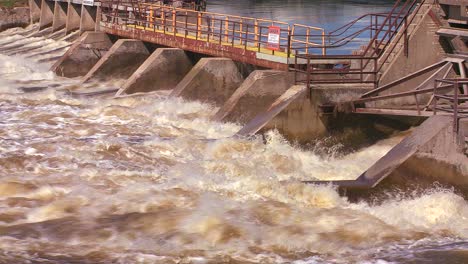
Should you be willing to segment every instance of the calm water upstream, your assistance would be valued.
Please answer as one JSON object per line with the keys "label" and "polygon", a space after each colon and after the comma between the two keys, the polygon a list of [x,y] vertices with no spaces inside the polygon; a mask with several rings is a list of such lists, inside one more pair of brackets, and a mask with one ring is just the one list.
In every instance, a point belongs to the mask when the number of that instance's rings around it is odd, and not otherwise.
{"label": "calm water upstream", "polygon": [[[64,92],[65,88],[80,87],[80,79],[64,79],[56,76],[48,70],[56,57],[64,53],[69,45],[66,41],[27,37],[27,29],[12,29],[0,34],[0,263],[330,263],[468,263],[468,202],[451,190],[438,187],[413,193],[389,192],[385,201],[352,203],[339,195],[333,187],[303,185],[301,179],[353,179],[385,153],[402,138],[398,135],[373,146],[348,155],[319,156],[314,150],[304,150],[288,143],[275,131],[268,132],[265,141],[260,137],[249,139],[231,138],[241,126],[209,122],[209,116],[215,109],[210,105],[167,98],[167,92],[118,99],[104,98],[72,98]],[[375,9],[375,5],[365,5],[361,2],[315,1],[232,1],[209,5],[212,10],[235,12],[242,9],[246,15],[270,15],[274,18],[286,20],[307,15],[311,22],[325,21],[332,24],[333,17],[352,16]],[[94,83],[88,89],[96,89],[117,85],[120,79],[112,83]]]}

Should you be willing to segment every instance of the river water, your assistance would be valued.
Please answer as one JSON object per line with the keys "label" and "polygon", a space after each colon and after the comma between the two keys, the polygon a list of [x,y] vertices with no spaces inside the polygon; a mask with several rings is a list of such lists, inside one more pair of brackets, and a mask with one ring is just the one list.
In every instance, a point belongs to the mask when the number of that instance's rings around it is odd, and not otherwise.
{"label": "river water", "polygon": [[[287,142],[278,132],[270,131],[263,137],[244,139],[231,137],[242,127],[235,125],[210,122],[208,117],[217,109],[205,104],[167,98],[167,92],[115,99],[107,97],[73,98],[63,90],[82,86],[79,79],[59,78],[48,70],[55,58],[64,53],[69,45],[66,41],[27,36],[30,29],[12,29],[0,34],[0,263],[337,263],[468,263],[468,202],[452,190],[438,187],[410,192],[388,191],[387,198],[353,203],[340,196],[334,187],[305,185],[299,180],[326,179],[354,179],[401,139],[401,134],[370,147],[344,156],[331,150],[328,156],[319,155],[316,149],[304,149]],[[95,83],[89,89],[117,85],[118,79],[112,83]]]}

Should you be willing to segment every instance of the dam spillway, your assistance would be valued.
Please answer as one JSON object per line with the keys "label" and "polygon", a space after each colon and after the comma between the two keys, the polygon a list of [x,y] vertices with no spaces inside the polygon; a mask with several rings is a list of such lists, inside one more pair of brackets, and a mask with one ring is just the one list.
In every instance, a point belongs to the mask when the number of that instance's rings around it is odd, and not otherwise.
{"label": "dam spillway", "polygon": [[[37,24],[25,29],[12,29],[0,35],[1,113],[1,198],[2,207],[0,235],[3,250],[0,259],[6,262],[47,261],[52,263],[161,262],[189,262],[317,263],[382,262],[411,263],[415,257],[429,261],[437,256],[449,262],[465,260],[467,200],[458,189],[440,184],[431,184],[407,191],[380,190],[380,194],[355,203],[342,196],[336,186],[301,183],[313,179],[324,181],[354,180],[416,130],[401,132],[357,151],[341,153],[339,144],[330,148],[324,138],[308,148],[288,141],[284,132],[264,130],[263,136],[253,133],[250,138],[233,137],[244,125],[217,120],[226,113],[243,113],[252,99],[262,107],[246,116],[248,120],[275,104],[276,100],[291,92],[292,73],[252,69],[229,60],[202,58],[176,50],[133,43],[129,46],[99,32],[85,33],[73,44],[65,34],[49,40],[46,36],[34,37]],[[193,79],[203,75],[214,92],[221,87],[243,87],[239,91],[233,88],[222,90],[233,94],[228,100],[234,107],[171,96],[171,89],[143,90],[133,95],[122,93],[118,96],[99,92],[120,89],[147,77],[144,73],[156,69],[175,56],[185,65],[184,73],[175,74],[178,68],[166,68],[165,76],[174,75],[173,84],[185,83],[194,90],[204,88]],[[95,64],[80,64],[89,71],[102,59],[113,60],[110,51],[123,48],[139,54],[142,49],[147,58],[129,78],[117,70],[99,67],[105,73],[85,81],[79,76],[66,78],[48,71],[74,49],[94,57]],[[324,86],[310,90],[299,84],[292,104],[282,109],[270,126],[277,129],[294,124],[287,116],[294,116],[302,109],[314,113],[309,101],[324,106],[334,97],[343,96],[345,100],[372,90],[372,85],[345,88]],[[229,65],[229,79],[218,65]],[[431,147],[426,145],[421,154],[430,154]],[[264,96],[265,101],[255,100],[257,92]],[[454,128],[449,121],[444,127],[450,132]],[[274,82],[276,90],[265,89]],[[186,96],[198,96],[188,90]],[[120,64],[128,60],[117,57]],[[69,57],[72,64],[78,57]],[[334,115],[325,111],[320,115]]]}

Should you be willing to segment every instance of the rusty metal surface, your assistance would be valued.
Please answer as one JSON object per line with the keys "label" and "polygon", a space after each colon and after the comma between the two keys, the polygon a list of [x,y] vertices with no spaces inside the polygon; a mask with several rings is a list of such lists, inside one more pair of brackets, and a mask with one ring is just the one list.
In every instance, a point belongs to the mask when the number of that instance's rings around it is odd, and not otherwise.
{"label": "rusty metal surface", "polygon": [[[305,82],[309,88],[312,84],[325,83],[320,77],[325,74],[336,74],[336,78],[328,78],[326,83],[373,83],[377,89],[379,83],[380,73],[383,66],[389,59],[391,53],[397,46],[396,44],[403,38],[405,55],[407,55],[408,49],[408,33],[409,27],[415,18],[421,7],[425,2],[425,0],[420,1],[416,0],[407,1],[397,0],[389,13],[377,13],[364,15],[337,29],[326,34],[324,42],[329,44],[322,46],[315,46],[314,49],[326,49],[327,53],[332,52],[340,54],[340,58],[349,60],[351,64],[338,67],[333,67],[325,70],[315,67],[310,62],[322,59],[328,59],[336,56],[332,55],[320,56],[312,55],[307,52],[300,52],[304,47],[292,47],[291,53],[295,54],[296,61],[303,65],[306,60],[306,67],[296,64],[292,70],[300,72],[306,75]],[[356,40],[362,37],[365,32],[369,32],[370,37],[364,48],[350,55],[342,53],[345,47],[352,45]],[[320,38],[321,36],[310,35],[308,38]]]}
{"label": "rusty metal surface", "polygon": [[257,59],[256,52],[235,47],[222,45],[215,43],[197,40],[155,32],[134,28],[127,28],[114,24],[106,23],[106,25],[102,27],[102,30],[109,34],[129,38],[136,39],[164,46],[183,49],[189,51],[216,57],[224,57],[233,59],[233,60],[258,66],[266,68],[281,70],[287,70],[289,65],[267,60]]}

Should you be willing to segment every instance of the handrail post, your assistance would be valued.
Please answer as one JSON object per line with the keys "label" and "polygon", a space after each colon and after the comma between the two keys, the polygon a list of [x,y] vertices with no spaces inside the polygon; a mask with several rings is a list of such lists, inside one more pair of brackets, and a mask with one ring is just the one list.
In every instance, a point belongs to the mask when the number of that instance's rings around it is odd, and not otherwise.
{"label": "handrail post", "polygon": [[188,13],[186,10],[185,19],[185,38],[187,38],[188,34]]}
{"label": "handrail post", "polygon": [[405,16],[404,19],[404,50],[404,55],[407,59],[408,58],[409,52],[408,33],[407,16]]}
{"label": "handrail post", "polygon": [[172,11],[172,18],[173,22],[172,20],[173,31],[174,37],[176,34],[177,18],[176,11],[174,8]]}
{"label": "handrail post", "polygon": [[247,50],[248,39],[249,35],[249,24],[246,24],[246,32],[244,44],[244,49]]}
{"label": "handrail post", "polygon": [[260,41],[258,43],[258,52],[262,51],[261,50],[262,35],[262,28],[261,26],[259,31]]}
{"label": "handrail post", "polygon": [[225,42],[228,42],[229,40],[229,17],[226,17],[225,20],[226,21],[225,28],[225,32],[224,34],[225,38]]}
{"label": "handrail post", "polygon": [[323,46],[322,51],[322,55],[325,56],[326,54],[326,50],[327,52],[325,43],[326,42],[325,31],[325,30],[322,29],[322,48]]}
{"label": "handrail post", "polygon": [[[289,60],[291,52],[291,32],[292,31],[288,30],[288,36],[287,51],[287,56],[288,62],[287,60],[288,66],[289,64]],[[289,70],[289,66],[288,67]]]}
{"label": "handrail post", "polygon": [[299,51],[295,50],[295,58],[294,73],[294,83],[297,84],[298,84],[297,76],[298,68],[298,52]]}
{"label": "handrail post", "polygon": [[437,82],[439,81],[435,80],[434,85],[434,90],[433,94],[434,98],[433,105],[433,115],[437,115],[437,100],[438,102],[437,93]]}
{"label": "handrail post", "polygon": [[258,44],[258,21],[256,18],[254,21],[254,26],[255,42],[255,46],[259,45]]}
{"label": "handrail post", "polygon": [[232,33],[232,47],[234,47],[235,39],[236,22],[233,21],[232,24],[233,24]]}
{"label": "handrail post", "polygon": [[220,23],[219,38],[219,45],[223,44],[222,43],[223,31],[223,21],[221,18]]}
{"label": "handrail post", "polygon": [[459,84],[457,79],[454,84],[455,91],[454,92],[453,110],[454,112],[454,128],[453,132],[456,133],[458,132],[458,112],[459,94]]}
{"label": "handrail post", "polygon": [[166,11],[164,10],[161,11],[161,12],[163,19],[163,33],[166,34],[166,13],[165,15]]}
{"label": "handrail post", "polygon": [[239,31],[240,31],[239,33],[240,41],[240,45],[243,45],[242,35],[243,33],[243,18],[240,18]]}
{"label": "handrail post", "polygon": [[311,99],[311,88],[310,84],[311,80],[311,73],[310,60],[310,56],[307,56],[307,68],[306,73],[307,71],[306,82],[306,86],[308,94],[308,99]]}
{"label": "handrail post", "polygon": [[196,35],[196,39],[197,41],[199,37],[201,37],[202,26],[201,23],[202,23],[201,14],[200,12],[197,12],[197,21],[196,26],[197,30]]}

